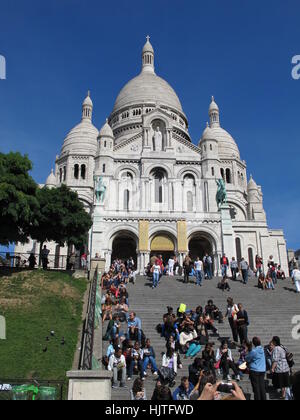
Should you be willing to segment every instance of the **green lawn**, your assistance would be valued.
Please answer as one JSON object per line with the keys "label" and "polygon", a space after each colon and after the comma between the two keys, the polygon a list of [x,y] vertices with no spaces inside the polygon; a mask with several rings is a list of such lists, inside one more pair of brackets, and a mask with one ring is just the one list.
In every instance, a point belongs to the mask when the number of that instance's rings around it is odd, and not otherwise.
{"label": "green lawn", "polygon": [[[0,341],[0,380],[20,378],[24,379],[51,380],[65,380],[66,372],[72,368],[79,332],[82,322],[83,297],[88,284],[85,279],[75,280],[65,273],[37,271],[33,272],[28,271],[6,277],[0,274],[0,315],[4,315],[6,319],[7,335],[7,341]],[[51,330],[55,331],[55,337],[51,339],[50,334]],[[65,345],[61,345],[62,336],[65,338]],[[46,343],[46,337],[50,337],[50,341]],[[43,351],[47,346],[47,352]]]}

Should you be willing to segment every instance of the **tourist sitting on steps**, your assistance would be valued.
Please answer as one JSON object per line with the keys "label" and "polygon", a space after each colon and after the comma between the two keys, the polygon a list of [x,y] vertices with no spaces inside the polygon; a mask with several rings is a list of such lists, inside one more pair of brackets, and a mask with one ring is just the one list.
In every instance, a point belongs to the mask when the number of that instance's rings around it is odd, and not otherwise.
{"label": "tourist sitting on steps", "polygon": [[141,345],[142,337],[142,327],[141,320],[137,317],[135,312],[131,312],[129,315],[128,321],[127,338],[128,340],[132,339],[133,340],[137,340]]}
{"label": "tourist sitting on steps", "polygon": [[218,348],[216,356],[217,368],[223,372],[223,379],[226,380],[231,381],[230,370],[232,370],[234,374],[237,381],[240,381],[240,377],[239,372],[234,362],[231,350],[229,349],[227,341],[223,341],[220,347],[221,348]]}
{"label": "tourist sitting on steps", "polygon": [[155,377],[156,376],[158,375],[158,370],[156,362],[156,357],[155,352],[152,346],[151,345],[150,339],[147,339],[145,345],[146,346],[142,349],[143,373],[143,377],[147,376],[147,370],[148,366],[150,367]]}
{"label": "tourist sitting on steps", "polygon": [[118,388],[118,380],[119,374],[121,374],[121,378],[120,387],[126,387],[126,361],[124,356],[122,353],[122,349],[116,348],[114,354],[112,354],[109,360],[108,369],[109,371],[113,372],[113,383],[112,387],[114,388]]}

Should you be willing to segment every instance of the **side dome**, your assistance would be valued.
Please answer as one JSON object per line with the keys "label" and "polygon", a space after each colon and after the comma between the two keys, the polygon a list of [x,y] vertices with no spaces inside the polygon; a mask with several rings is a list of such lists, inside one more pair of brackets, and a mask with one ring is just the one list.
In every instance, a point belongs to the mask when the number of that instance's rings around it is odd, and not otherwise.
{"label": "side dome", "polygon": [[214,139],[218,141],[218,146],[219,154],[220,158],[229,159],[234,157],[240,159],[240,153],[237,145],[234,139],[233,138],[227,131],[220,127],[214,127],[210,129],[210,138]]}
{"label": "side dome", "polygon": [[235,158],[240,159],[240,153],[237,145],[235,141],[231,135],[225,130],[221,127],[220,122],[220,111],[218,106],[215,101],[213,96],[211,102],[209,109],[209,113],[210,123],[205,130],[200,141],[199,145],[201,145],[201,142],[205,140],[216,140],[218,143],[218,147],[219,157],[222,159],[230,159]]}
{"label": "side dome", "polygon": [[89,153],[96,156],[97,150],[97,144],[98,130],[91,122],[83,121],[73,128],[68,134],[65,139],[63,144],[61,154],[72,153],[81,153],[85,154]]}
{"label": "side dome", "polygon": [[82,117],[81,122],[77,125],[69,132],[64,141],[62,148],[61,155],[70,153],[89,154],[96,156],[97,152],[98,144],[97,142],[98,132],[97,128],[92,124],[93,103],[90,97],[90,91],[84,101],[82,105]]}

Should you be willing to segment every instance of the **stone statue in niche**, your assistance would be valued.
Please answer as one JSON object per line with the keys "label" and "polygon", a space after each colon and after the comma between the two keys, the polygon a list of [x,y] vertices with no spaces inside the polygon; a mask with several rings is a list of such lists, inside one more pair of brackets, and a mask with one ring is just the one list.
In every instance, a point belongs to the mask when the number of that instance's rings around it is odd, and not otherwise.
{"label": "stone statue in niche", "polygon": [[157,127],[153,137],[153,143],[154,151],[158,152],[163,151],[163,136],[160,130],[160,128],[158,125]]}

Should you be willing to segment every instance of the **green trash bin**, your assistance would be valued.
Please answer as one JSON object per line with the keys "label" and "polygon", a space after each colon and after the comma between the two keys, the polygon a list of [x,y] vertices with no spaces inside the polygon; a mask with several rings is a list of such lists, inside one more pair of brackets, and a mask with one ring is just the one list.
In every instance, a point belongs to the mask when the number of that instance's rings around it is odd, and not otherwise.
{"label": "green trash bin", "polygon": [[39,389],[38,398],[39,400],[46,401],[56,401],[57,391],[55,387],[40,387]]}
{"label": "green trash bin", "polygon": [[30,392],[29,391],[28,386],[24,385],[20,386],[13,386],[12,388],[12,392],[13,400],[16,401],[29,400],[29,396]]}

